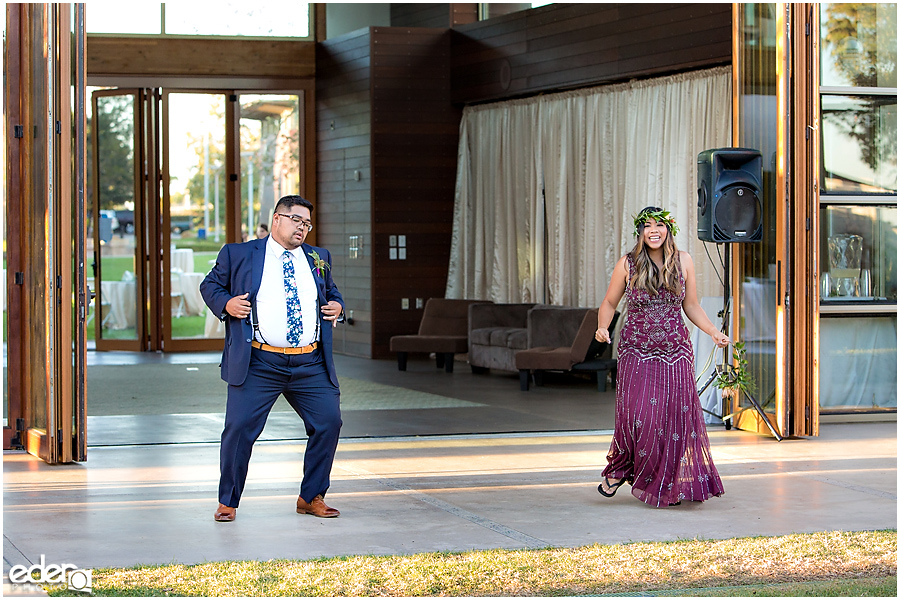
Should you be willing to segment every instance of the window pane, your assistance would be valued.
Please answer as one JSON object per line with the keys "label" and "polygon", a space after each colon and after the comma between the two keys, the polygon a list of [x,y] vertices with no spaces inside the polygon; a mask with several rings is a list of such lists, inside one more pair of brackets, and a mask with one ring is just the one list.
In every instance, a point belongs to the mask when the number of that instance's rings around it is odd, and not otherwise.
{"label": "window pane", "polygon": [[832,206],[823,209],[821,215],[822,230],[820,254],[822,258],[821,297],[822,302],[897,302],[897,207],[857,206]]}
{"label": "window pane", "polygon": [[132,2],[127,5],[127,11],[124,4],[120,2],[101,2],[91,2],[87,5],[85,13],[86,29],[87,33],[126,34],[161,34],[161,4],[155,3]]}
{"label": "window pane", "polygon": [[88,273],[90,288],[97,291],[91,319],[93,328],[100,322],[100,338],[137,340],[138,304],[137,300],[136,261],[137,250],[134,234],[126,235],[118,220],[117,210],[134,210],[136,185],[134,167],[135,153],[134,140],[135,96],[131,94],[116,95],[97,97],[97,114],[92,115],[91,132],[97,139],[98,155],[92,158],[97,161],[99,197],[93,198],[93,206],[98,208],[99,217],[95,222],[98,229],[89,246],[94,257],[94,263]]}
{"label": "window pane", "polygon": [[822,45],[821,63],[822,67],[821,86],[883,87],[896,88],[897,84],[896,62],[897,56],[897,3],[876,4],[872,3],[836,3],[822,5],[821,13]]}
{"label": "window pane", "polygon": [[214,3],[200,2],[167,3],[165,17],[166,34],[189,35],[243,36],[295,37],[309,37],[309,4],[290,2],[259,2],[249,4],[245,2],[222,1]]}
{"label": "window pane", "polygon": [[[778,204],[777,175],[776,171],[778,106],[774,81],[777,66],[775,56],[777,6],[770,3],[740,4],[740,63],[744,74],[738,88],[739,138],[743,147],[758,149],[765,158],[762,162],[763,210],[764,233],[762,243],[734,244],[734,260],[739,266],[743,281],[737,291],[741,313],[739,338],[747,343],[747,355],[750,371],[757,385],[755,397],[766,410],[773,411],[776,391],[776,269],[779,242],[776,231]],[[741,394],[741,408],[751,407],[749,401]]]}
{"label": "window pane", "polygon": [[227,171],[225,167],[225,124],[226,100],[223,94],[169,93],[168,110],[170,226],[167,232],[170,263],[169,283],[171,304],[170,321],[172,338],[224,338],[224,325],[206,306],[199,291],[199,286],[226,240],[226,199]]}
{"label": "window pane", "polygon": [[823,192],[843,194],[897,193],[897,96],[838,96],[822,95]]}
{"label": "window pane", "polygon": [[884,317],[821,318],[820,323],[820,370],[819,401],[822,410],[897,408],[897,325],[896,316]]}
{"label": "window pane", "polygon": [[250,239],[256,236],[264,237],[266,232],[257,232],[258,224],[270,225],[275,204],[284,195],[299,194],[300,184],[299,175],[300,138],[299,97],[295,95],[259,95],[241,94],[240,99],[240,141],[242,184],[242,220],[244,232]]}

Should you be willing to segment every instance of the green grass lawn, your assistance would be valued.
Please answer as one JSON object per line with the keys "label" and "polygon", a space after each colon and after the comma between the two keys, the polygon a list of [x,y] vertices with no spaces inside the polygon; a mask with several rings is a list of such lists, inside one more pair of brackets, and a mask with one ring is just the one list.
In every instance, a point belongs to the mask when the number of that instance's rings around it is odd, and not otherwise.
{"label": "green grass lawn", "polygon": [[[113,257],[103,257],[101,260],[102,278],[106,281],[121,281],[125,271],[135,272],[134,261],[134,256],[117,256]],[[218,253],[215,251],[195,251],[193,256],[194,264],[194,272],[207,274],[213,266],[209,261],[214,261]],[[88,273],[90,276],[90,269]]]}
{"label": "green grass lawn", "polygon": [[[205,316],[189,316],[172,319],[172,334],[174,338],[202,338],[204,334]],[[104,281],[121,281],[126,270],[134,273],[134,258],[130,256],[102,257],[102,276]],[[217,255],[217,251],[195,251],[193,256],[194,272],[207,273],[212,267],[209,261],[214,261]],[[135,339],[136,332],[134,328],[119,330],[104,329],[103,338],[112,340]],[[87,331],[87,339],[91,340],[95,339],[95,330],[92,320]],[[92,315],[95,309],[92,305],[88,314]]]}
{"label": "green grass lawn", "polygon": [[[172,338],[203,338],[205,331],[205,315],[203,316],[186,316],[172,319]],[[103,339],[112,340],[122,340],[135,339],[136,335],[136,328],[129,328],[118,330],[104,329],[102,335]],[[87,340],[95,340],[95,328],[92,320],[87,330]],[[93,306],[91,312],[93,314]]]}
{"label": "green grass lawn", "polygon": [[[269,596],[342,597],[365,596],[582,596],[586,595],[793,596],[897,596],[897,530],[854,532],[826,532],[767,537],[622,544],[528,550],[500,550],[385,556],[352,556],[313,560],[244,561],[93,570],[93,596]],[[74,592],[53,591],[50,595],[78,595]]]}

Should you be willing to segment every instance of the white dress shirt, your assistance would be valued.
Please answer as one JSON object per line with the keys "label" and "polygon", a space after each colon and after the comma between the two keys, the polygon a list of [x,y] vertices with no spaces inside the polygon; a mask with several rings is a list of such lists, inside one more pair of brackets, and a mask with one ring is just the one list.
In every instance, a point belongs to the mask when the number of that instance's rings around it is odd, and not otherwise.
{"label": "white dress shirt", "polygon": [[[256,303],[259,331],[254,333],[255,338],[259,341],[275,347],[288,347],[287,336],[287,313],[286,294],[284,286],[282,255],[286,249],[274,240],[270,234],[267,240],[261,284],[256,299]],[[318,340],[318,292],[309,264],[301,246],[290,251],[301,308],[303,332],[300,338],[299,346],[306,346]]]}

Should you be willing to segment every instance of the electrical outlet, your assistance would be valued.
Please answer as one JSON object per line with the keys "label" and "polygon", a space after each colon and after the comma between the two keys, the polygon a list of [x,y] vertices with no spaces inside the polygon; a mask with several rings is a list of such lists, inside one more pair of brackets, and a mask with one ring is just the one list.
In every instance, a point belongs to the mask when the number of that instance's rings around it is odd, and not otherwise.
{"label": "electrical outlet", "polygon": [[402,298],[401,301],[401,309],[404,310],[408,310],[409,308],[409,299],[407,298]]}

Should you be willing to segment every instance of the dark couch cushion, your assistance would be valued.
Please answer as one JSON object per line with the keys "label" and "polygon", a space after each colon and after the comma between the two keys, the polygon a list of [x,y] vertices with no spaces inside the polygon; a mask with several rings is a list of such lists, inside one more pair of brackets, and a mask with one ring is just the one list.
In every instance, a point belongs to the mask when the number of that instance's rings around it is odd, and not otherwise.
{"label": "dark couch cushion", "polygon": [[571,347],[540,347],[524,350],[516,353],[515,357],[516,369],[539,370],[560,370],[567,371],[571,369],[572,363],[570,355],[571,351]]}
{"label": "dark couch cushion", "polygon": [[510,338],[520,331],[524,331],[524,329],[518,328],[496,328],[492,330],[490,337],[490,345],[508,349]]}
{"label": "dark couch cushion", "polygon": [[469,339],[470,343],[476,345],[489,346],[491,334],[493,332],[493,328],[482,328],[473,330],[469,334]]}
{"label": "dark couch cushion", "polygon": [[527,348],[528,334],[526,329],[517,329],[511,332],[507,340],[507,347],[514,350],[523,350]]}
{"label": "dark couch cushion", "polygon": [[418,335],[402,335],[400,336],[393,336],[390,340],[390,350],[393,352],[403,352],[426,353],[436,352],[441,353],[466,353],[468,350],[468,340],[467,336],[440,336]]}

